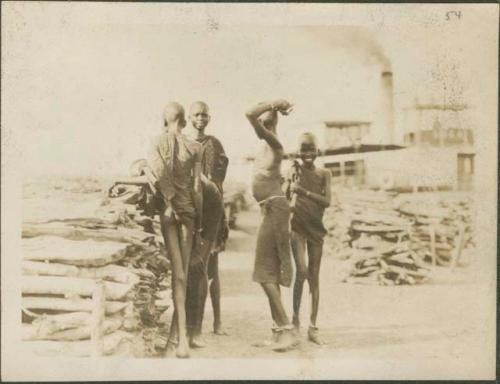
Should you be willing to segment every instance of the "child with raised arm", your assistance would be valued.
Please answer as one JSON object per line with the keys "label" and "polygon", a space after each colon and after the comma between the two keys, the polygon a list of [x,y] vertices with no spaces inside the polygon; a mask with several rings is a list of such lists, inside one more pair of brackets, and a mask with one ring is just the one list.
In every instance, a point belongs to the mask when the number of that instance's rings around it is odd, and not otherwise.
{"label": "child with raised arm", "polygon": [[292,105],[283,99],[278,101],[261,103],[247,111],[246,116],[260,139],[264,140],[261,150],[256,157],[252,189],[253,195],[261,207],[262,219],[258,232],[253,280],[261,285],[268,299],[272,318],[276,326],[274,331],[277,336],[277,341],[273,348],[276,351],[285,351],[295,346],[295,339],[293,329],[282,303],[281,298],[280,285],[287,287],[291,286],[292,276],[292,270],[290,250],[290,233],[289,229],[290,207],[281,188],[281,175],[280,170],[284,152],[283,147],[277,136],[278,111],[283,115],[287,115],[292,109]]}

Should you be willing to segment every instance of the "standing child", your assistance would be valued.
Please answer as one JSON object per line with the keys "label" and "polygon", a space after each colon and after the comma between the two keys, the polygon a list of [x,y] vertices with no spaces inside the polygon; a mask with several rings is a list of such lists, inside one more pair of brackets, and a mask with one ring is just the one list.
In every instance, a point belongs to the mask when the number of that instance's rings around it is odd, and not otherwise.
{"label": "standing child", "polygon": [[225,335],[221,322],[220,291],[220,283],[218,267],[218,253],[224,249],[228,231],[224,215],[223,194],[223,183],[226,175],[228,160],[223,147],[219,140],[212,135],[206,135],[205,130],[210,121],[210,113],[208,105],[204,102],[198,101],[192,104],[189,117],[195,132],[195,140],[202,145],[201,160],[201,172],[205,176],[202,180],[204,202],[202,223],[203,231],[202,236],[205,242],[204,246],[199,249],[194,249],[188,291],[188,325],[190,336],[190,345],[195,348],[204,347],[206,343],[201,339],[203,317],[208,288],[208,282],[210,281],[209,290],[212,304],[214,320],[213,327],[214,333],[218,335]]}
{"label": "standing child", "polygon": [[[293,323],[297,330],[300,326],[299,315],[304,282],[308,281],[312,300],[309,329],[308,330],[308,339],[317,344],[322,344],[318,334],[318,329],[316,325],[319,303],[319,276],[323,247],[323,239],[326,233],[322,220],[325,208],[330,205],[331,197],[331,176],[328,171],[315,166],[314,162],[318,154],[318,150],[315,137],[310,133],[304,133],[299,140],[299,157],[302,162],[296,161],[286,182],[287,197],[292,200],[291,237],[292,250],[296,266],[296,273],[293,296]],[[306,263],[306,249],[308,258]]]}
{"label": "standing child", "polygon": [[268,299],[272,318],[277,326],[274,330],[277,336],[277,342],[273,349],[277,351],[285,351],[296,345],[292,327],[281,300],[280,285],[287,287],[291,286],[292,276],[292,270],[290,250],[290,233],[289,229],[290,207],[281,188],[281,164],[284,153],[284,149],[277,136],[278,111],[285,116],[292,110],[292,105],[283,99],[270,103],[261,103],[252,108],[247,112],[246,116],[258,137],[264,141],[261,150],[256,158],[252,187],[253,195],[261,207],[262,219],[258,232],[253,280],[261,285]]}
{"label": "standing child", "polygon": [[183,135],[182,131],[186,124],[184,108],[178,103],[172,102],[165,107],[163,116],[164,122],[163,133],[154,139],[148,155],[147,163],[150,170],[147,174],[151,185],[160,197],[159,202],[160,222],[165,244],[171,259],[172,271],[172,282],[174,310],[167,347],[167,355],[171,355],[175,351],[178,358],[189,358],[189,348],[186,333],[186,296],[188,276],[188,270],[193,244],[198,240],[201,229],[202,194],[201,189],[201,145]]}

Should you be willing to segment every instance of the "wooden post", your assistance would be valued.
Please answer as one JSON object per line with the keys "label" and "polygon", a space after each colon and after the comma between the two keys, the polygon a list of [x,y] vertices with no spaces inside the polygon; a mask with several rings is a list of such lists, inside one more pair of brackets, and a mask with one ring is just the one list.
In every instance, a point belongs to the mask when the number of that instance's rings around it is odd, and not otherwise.
{"label": "wooden post", "polygon": [[458,262],[462,252],[465,234],[465,224],[461,223],[459,225],[459,231],[458,235],[455,239],[455,247],[452,253],[452,259],[450,265],[451,269],[454,269],[458,264]]}
{"label": "wooden post", "polygon": [[432,262],[432,266],[436,266],[436,257],[437,259],[436,250],[436,242],[435,229],[434,225],[430,225],[429,228],[430,238],[431,254]]}
{"label": "wooden post", "polygon": [[96,281],[96,282],[92,298],[91,336],[92,352],[92,357],[98,357],[102,356],[104,351],[103,344],[103,324],[105,316],[105,291],[104,282],[101,280]]}

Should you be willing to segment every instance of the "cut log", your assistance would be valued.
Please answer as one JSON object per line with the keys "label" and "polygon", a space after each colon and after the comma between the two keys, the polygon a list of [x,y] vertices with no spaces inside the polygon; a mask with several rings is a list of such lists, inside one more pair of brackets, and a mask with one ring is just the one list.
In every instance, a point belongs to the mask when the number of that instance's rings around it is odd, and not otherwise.
{"label": "cut log", "polygon": [[63,238],[52,236],[44,236],[23,240],[22,243],[24,260],[39,261],[50,261],[79,266],[101,266],[118,261],[126,256],[127,245],[116,242],[99,242],[92,240],[80,241],[68,240]]}
{"label": "cut log", "polygon": [[435,207],[430,208],[416,205],[412,204],[403,204],[399,209],[399,211],[405,214],[413,216],[425,216],[431,218],[436,218],[443,219],[448,218],[450,213],[448,209]]}
{"label": "cut log", "polygon": [[97,281],[95,284],[92,297],[92,308],[90,330],[90,335],[92,346],[92,357],[98,357],[104,355],[103,341],[103,337],[105,333],[104,329],[105,309],[105,286],[103,281]]}
{"label": "cut log", "polygon": [[62,331],[69,329],[81,327],[89,324],[90,320],[90,314],[86,312],[73,312],[69,313],[53,315],[42,315],[36,318],[32,323],[33,326],[35,326],[39,329],[45,334],[50,334]]}
{"label": "cut log", "polygon": [[[57,298],[35,297],[22,297],[22,307],[25,308],[35,310],[42,310],[74,312],[78,312],[82,311],[87,312],[92,312],[92,299],[71,299]],[[116,313],[125,309],[130,304],[125,302],[107,301],[106,304],[106,314],[110,315]]]}
{"label": "cut log", "polygon": [[[55,332],[51,332],[41,324],[36,325],[23,325],[22,330],[22,340],[43,340],[66,341],[90,339],[92,326],[90,325],[85,325]],[[114,318],[108,318],[103,321],[103,332],[105,336],[119,329],[123,323],[123,319],[119,316]]]}
{"label": "cut log", "polygon": [[400,232],[409,230],[410,226],[392,225],[369,225],[357,223],[352,225],[351,229],[358,232],[377,233],[396,232]]}
{"label": "cut log", "polygon": [[360,277],[368,275],[375,271],[376,271],[380,268],[376,266],[369,266],[371,267],[362,268],[354,270],[352,273],[354,276],[358,276]]}
{"label": "cut log", "polygon": [[387,265],[387,266],[386,270],[389,272],[393,272],[399,274],[404,274],[419,278],[424,278],[428,276],[427,270],[421,269],[414,271],[404,268],[393,265]]}
{"label": "cut log", "polygon": [[61,223],[57,223],[39,224],[29,224],[23,225],[22,236],[24,238],[29,238],[43,236],[55,236],[73,240],[87,240],[91,239],[97,241],[112,241],[116,242],[137,244],[140,245],[155,236],[138,230],[119,227],[118,229],[89,229],[81,227],[75,227]]}
{"label": "cut log", "polygon": [[73,227],[78,227],[90,229],[118,229],[118,226],[114,224],[109,221],[98,218],[89,218],[83,217],[81,218],[53,219],[45,222],[31,223],[25,223],[32,225],[45,225],[49,224],[53,225],[57,224],[62,225],[67,225]]}
{"label": "cut log", "polygon": [[[90,357],[92,349],[90,340],[86,340],[84,341],[34,341],[24,342],[23,345],[30,351],[36,355],[45,356],[43,357],[52,356],[77,357]],[[132,340],[133,335],[123,331],[117,331],[109,335],[103,337],[103,351],[105,355],[109,355],[115,352],[121,343],[128,340]]]}
{"label": "cut log", "polygon": [[128,268],[116,265],[107,265],[103,267],[97,267],[93,268],[87,267],[78,267],[71,265],[52,263],[48,263],[32,261],[22,261],[22,270],[24,275],[45,276],[54,276],[77,277],[83,278],[102,279],[127,284],[135,284],[140,281],[140,277],[130,269]]}
{"label": "cut log", "polygon": [[[40,294],[65,295],[92,296],[95,284],[95,280],[91,279],[76,278],[70,277],[48,276],[23,276],[21,279],[21,289],[23,294]],[[123,300],[133,288],[133,284],[125,284],[109,282],[105,282],[105,298],[111,300]]]}
{"label": "cut log", "polygon": [[403,218],[379,212],[368,212],[364,210],[360,212],[352,215],[352,220],[359,221],[371,224],[394,225],[400,225],[404,226],[409,225],[408,219]]}

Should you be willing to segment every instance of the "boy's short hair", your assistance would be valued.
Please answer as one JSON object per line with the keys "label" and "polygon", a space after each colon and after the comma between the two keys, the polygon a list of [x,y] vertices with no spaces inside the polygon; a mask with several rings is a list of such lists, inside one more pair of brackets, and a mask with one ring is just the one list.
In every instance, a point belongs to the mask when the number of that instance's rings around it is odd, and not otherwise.
{"label": "boy's short hair", "polygon": [[313,144],[317,149],[318,147],[316,138],[314,134],[310,132],[304,132],[299,136],[298,145],[299,149],[300,149],[303,143]]}

